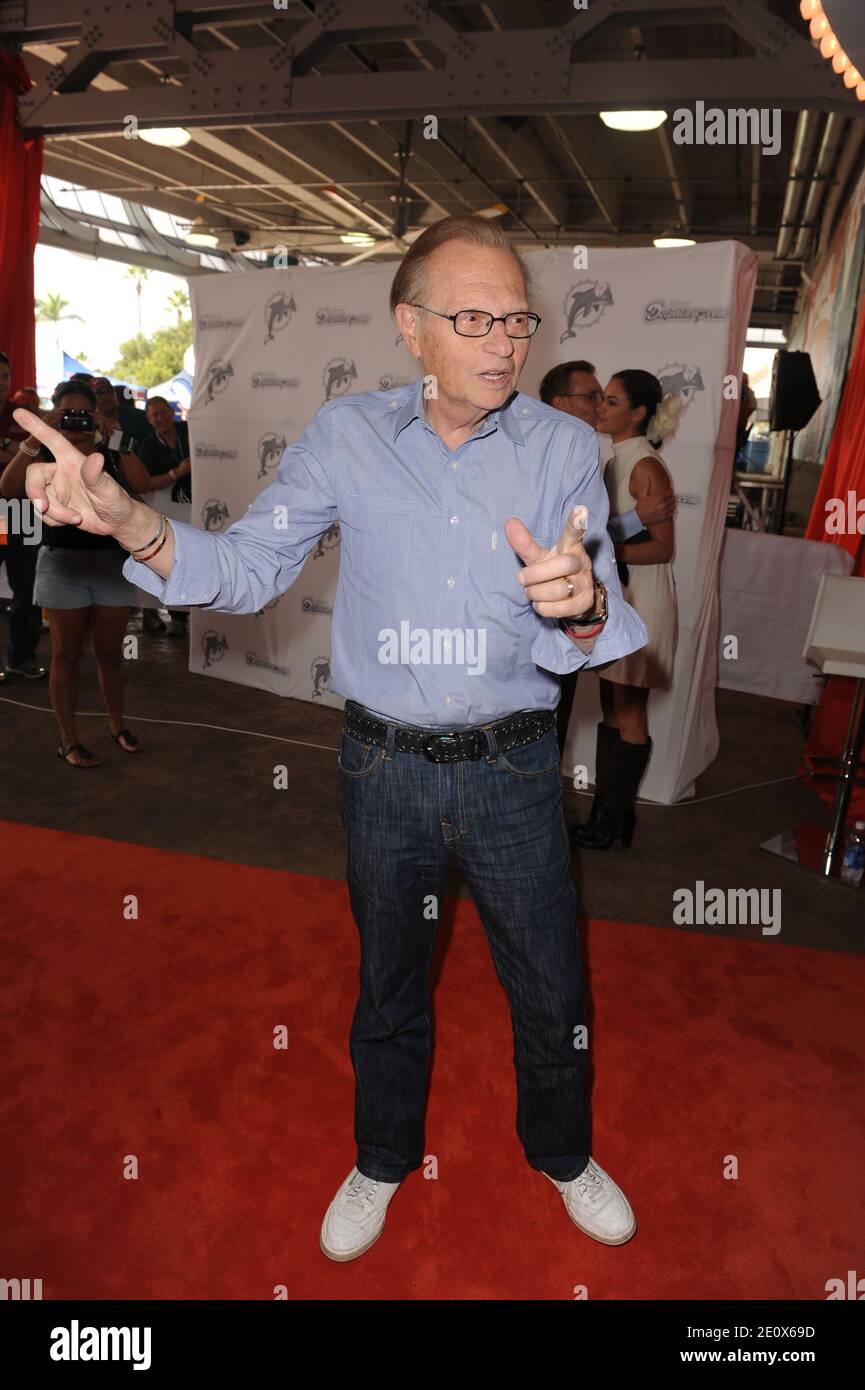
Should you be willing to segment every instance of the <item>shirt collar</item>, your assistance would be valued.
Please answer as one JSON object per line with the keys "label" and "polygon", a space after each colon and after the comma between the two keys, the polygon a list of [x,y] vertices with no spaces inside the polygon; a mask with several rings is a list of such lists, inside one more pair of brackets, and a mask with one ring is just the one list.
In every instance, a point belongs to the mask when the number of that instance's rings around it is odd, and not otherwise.
{"label": "shirt collar", "polygon": [[[489,413],[482,422],[478,434],[470,437],[482,437],[499,426],[513,443],[525,444],[524,438],[518,422],[517,409],[522,398],[519,392],[515,392],[504,406]],[[424,378],[419,378],[400,407],[395,413],[394,442],[402,430],[416,418],[425,424],[425,413],[423,403],[423,388]]]}

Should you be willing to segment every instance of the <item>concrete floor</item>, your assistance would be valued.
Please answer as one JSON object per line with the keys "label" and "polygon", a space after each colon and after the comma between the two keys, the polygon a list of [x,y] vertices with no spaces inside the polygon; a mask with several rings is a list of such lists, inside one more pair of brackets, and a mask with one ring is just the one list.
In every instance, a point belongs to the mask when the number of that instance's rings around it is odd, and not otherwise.
{"label": "concrete floor", "polygon": [[[291,700],[186,671],[186,639],[145,632],[141,636],[142,658],[129,670],[125,718],[144,746],[141,755],[126,755],[111,741],[89,649],[81,667],[79,736],[102,763],[97,770],[76,769],[56,757],[57,736],[45,681],[9,680],[0,689],[4,751],[0,781],[0,818],[227,860],[334,878],[345,876],[345,839],[339,811],[336,752],[342,716],[339,710]],[[815,795],[795,777],[803,736],[795,707],[783,702],[718,691],[721,753],[698,782],[696,800],[669,807],[647,804],[638,808],[639,824],[631,850],[574,854],[574,875],[586,914],[687,931],[735,935],[766,942],[856,952],[865,950],[865,892],[825,881],[757,849],[758,844],[803,818],[828,823],[828,813]],[[781,889],[782,929],[777,936],[762,936],[759,925],[686,927],[673,924],[674,890],[699,881],[709,887]],[[588,813],[589,798],[576,795],[565,782],[566,814],[580,819]],[[273,790],[273,767],[285,762],[293,788]],[[446,891],[468,894],[452,862]],[[42,637],[40,661],[47,665],[50,640]],[[6,641],[5,616],[0,617],[0,641]],[[790,778],[749,791],[739,788]]]}

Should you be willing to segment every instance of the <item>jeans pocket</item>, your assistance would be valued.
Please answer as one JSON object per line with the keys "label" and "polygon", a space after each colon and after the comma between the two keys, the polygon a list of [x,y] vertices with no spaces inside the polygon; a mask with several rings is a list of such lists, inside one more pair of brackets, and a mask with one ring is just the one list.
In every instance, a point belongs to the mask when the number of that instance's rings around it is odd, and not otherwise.
{"label": "jeans pocket", "polygon": [[340,771],[350,778],[362,778],[370,775],[381,765],[385,749],[370,742],[363,742],[343,731],[338,756],[338,766]]}
{"label": "jeans pocket", "polygon": [[495,766],[500,766],[508,773],[523,777],[537,777],[560,771],[560,759],[555,728],[550,728],[538,739],[530,743],[498,753]]}

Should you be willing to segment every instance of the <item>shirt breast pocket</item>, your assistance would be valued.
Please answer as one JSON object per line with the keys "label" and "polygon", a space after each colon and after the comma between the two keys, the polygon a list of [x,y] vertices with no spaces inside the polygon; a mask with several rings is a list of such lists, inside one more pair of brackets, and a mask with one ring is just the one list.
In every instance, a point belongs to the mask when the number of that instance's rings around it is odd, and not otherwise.
{"label": "shirt breast pocket", "polygon": [[341,542],[349,551],[359,578],[390,583],[404,580],[408,563],[412,525],[417,509],[410,501],[394,498],[356,494],[348,497],[340,518]]}

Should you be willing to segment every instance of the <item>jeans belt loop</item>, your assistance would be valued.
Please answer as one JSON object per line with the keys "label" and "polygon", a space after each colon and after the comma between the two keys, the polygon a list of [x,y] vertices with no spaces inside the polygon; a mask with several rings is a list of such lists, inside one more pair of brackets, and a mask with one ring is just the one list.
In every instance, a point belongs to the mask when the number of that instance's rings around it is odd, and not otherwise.
{"label": "jeans belt loop", "polygon": [[496,762],[498,755],[497,743],[494,730],[490,726],[485,726],[482,731],[486,739],[488,748],[487,757],[487,762]]}
{"label": "jeans belt loop", "polygon": [[385,747],[383,757],[385,761],[392,761],[394,756],[395,747],[396,725],[388,722],[386,728]]}

